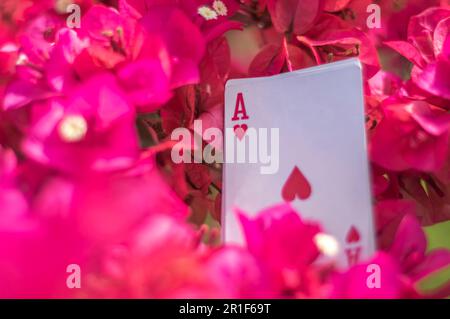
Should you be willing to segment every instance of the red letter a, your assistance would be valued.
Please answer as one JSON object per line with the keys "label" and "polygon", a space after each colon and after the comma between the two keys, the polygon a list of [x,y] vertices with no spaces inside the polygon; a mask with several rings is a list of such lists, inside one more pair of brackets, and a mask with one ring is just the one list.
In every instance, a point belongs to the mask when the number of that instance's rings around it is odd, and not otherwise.
{"label": "red letter a", "polygon": [[[232,119],[232,121],[242,120],[246,120],[249,119],[249,118],[246,111],[243,95],[242,93],[238,93],[236,103],[234,115]],[[238,114],[242,114],[242,116],[243,117],[239,118]]]}

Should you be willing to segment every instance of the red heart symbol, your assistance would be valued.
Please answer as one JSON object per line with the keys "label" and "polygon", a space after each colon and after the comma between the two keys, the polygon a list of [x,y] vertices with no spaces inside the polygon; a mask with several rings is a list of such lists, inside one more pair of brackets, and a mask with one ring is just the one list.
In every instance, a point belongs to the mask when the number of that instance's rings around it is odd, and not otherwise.
{"label": "red heart symbol", "polygon": [[346,241],[347,243],[351,243],[360,241],[360,234],[358,230],[357,230],[355,226],[351,226],[350,230],[348,232],[346,237]]}
{"label": "red heart symbol", "polygon": [[296,165],[293,170],[284,185],[282,191],[282,197],[286,202],[291,202],[297,197],[300,199],[304,200],[308,199],[311,195],[312,191],[311,186],[307,179],[302,173]]}
{"label": "red heart symbol", "polygon": [[246,132],[248,128],[249,127],[245,124],[241,124],[243,125],[235,125],[233,129],[235,134],[239,140],[242,140],[245,135]]}

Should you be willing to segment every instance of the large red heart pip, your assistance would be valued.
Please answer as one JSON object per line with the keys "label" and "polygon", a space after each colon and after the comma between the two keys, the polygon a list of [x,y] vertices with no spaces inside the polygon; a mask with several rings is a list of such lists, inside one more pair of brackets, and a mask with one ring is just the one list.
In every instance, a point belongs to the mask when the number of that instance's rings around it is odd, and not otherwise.
{"label": "large red heart pip", "polygon": [[306,200],[311,196],[312,190],[310,183],[308,181],[296,165],[288,178],[285,183],[282,190],[282,198],[288,202],[292,202],[297,197],[302,200]]}

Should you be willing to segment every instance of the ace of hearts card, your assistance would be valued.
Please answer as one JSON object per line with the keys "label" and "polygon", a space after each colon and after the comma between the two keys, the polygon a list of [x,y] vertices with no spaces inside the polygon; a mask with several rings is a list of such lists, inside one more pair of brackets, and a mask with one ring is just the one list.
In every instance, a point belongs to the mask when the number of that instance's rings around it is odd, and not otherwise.
{"label": "ace of hearts card", "polygon": [[375,250],[375,239],[372,209],[369,168],[366,143],[363,87],[361,66],[359,60],[352,59],[270,77],[238,79],[228,81],[225,93],[225,130],[230,133],[225,136],[222,210],[223,242],[243,244],[244,240],[236,212],[237,208],[254,217],[262,210],[281,203],[288,203],[305,219],[316,221],[321,224],[325,232],[333,236],[339,244],[339,252],[335,259],[339,266],[346,267],[371,257]]}

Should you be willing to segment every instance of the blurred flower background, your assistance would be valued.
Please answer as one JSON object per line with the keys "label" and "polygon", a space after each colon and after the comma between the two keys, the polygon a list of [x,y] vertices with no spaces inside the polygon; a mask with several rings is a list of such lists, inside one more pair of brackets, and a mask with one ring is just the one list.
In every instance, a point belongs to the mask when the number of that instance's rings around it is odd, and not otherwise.
{"label": "blurred flower background", "polygon": [[[0,297],[79,298],[440,298],[450,296],[450,2],[445,0],[129,0],[106,1],[80,0],[1,0],[0,11]],[[239,214],[247,245],[243,247],[220,244],[221,166],[217,164],[174,164],[170,157],[172,130],[183,126],[193,131],[193,120],[202,119],[204,129],[223,126],[223,96],[225,82],[231,78],[272,75],[358,56],[364,67],[367,129],[372,172],[379,253],[344,272],[329,264],[319,265],[314,261],[321,255],[330,253],[325,229],[284,205],[268,208],[255,219],[249,219],[243,211]],[[366,265],[379,264],[384,278],[380,289],[370,289],[366,284]],[[74,263],[81,267],[81,289],[68,289],[66,266]],[[368,24],[373,3],[381,10],[380,28]],[[71,3],[80,6],[80,26],[69,9]]]}

